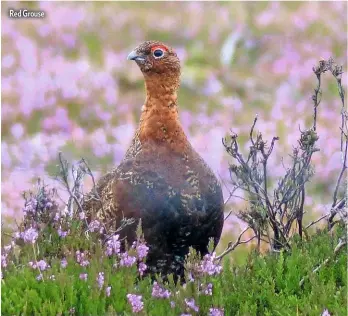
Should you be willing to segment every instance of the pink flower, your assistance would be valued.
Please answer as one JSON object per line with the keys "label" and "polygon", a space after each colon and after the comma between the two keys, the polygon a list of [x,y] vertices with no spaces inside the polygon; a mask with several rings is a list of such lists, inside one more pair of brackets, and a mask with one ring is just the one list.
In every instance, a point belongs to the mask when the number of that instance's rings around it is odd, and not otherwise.
{"label": "pink flower", "polygon": [[81,273],[79,276],[80,279],[86,281],[87,281],[88,275],[87,273]]}
{"label": "pink flower", "polygon": [[212,295],[212,291],[213,287],[212,283],[209,283],[205,286],[204,287],[202,283],[201,287],[202,285],[202,292],[206,295],[212,296],[210,295]]}
{"label": "pink flower", "polygon": [[201,263],[200,268],[202,272],[207,274],[210,275],[217,275],[221,273],[222,269],[221,265],[217,264],[214,263],[215,258],[216,256],[215,251],[214,253],[205,255]]}
{"label": "pink flower", "polygon": [[211,308],[210,307],[208,316],[224,316],[224,310],[222,309],[215,308]]}
{"label": "pink flower", "polygon": [[193,310],[197,312],[199,311],[199,307],[195,305],[195,301],[192,297],[192,299],[186,299],[185,297],[185,302],[187,306],[188,307]]}
{"label": "pink flower", "polygon": [[141,311],[143,309],[144,305],[144,303],[142,301],[142,297],[140,294],[139,296],[134,294],[127,294],[127,298],[129,303],[132,307],[132,309],[133,313],[137,313]]}
{"label": "pink flower", "polygon": [[108,240],[106,244],[107,246],[105,253],[108,256],[110,256],[114,254],[117,255],[119,255],[121,246],[121,244],[119,240],[119,234],[112,236],[110,240]]}
{"label": "pink flower", "polygon": [[25,206],[23,210],[23,211],[25,215],[28,214],[35,214],[37,206],[37,200],[33,198],[31,198],[26,201]]}
{"label": "pink flower", "polygon": [[19,123],[15,123],[17,124],[12,125],[11,130],[12,135],[17,139],[19,139],[23,136],[24,132],[23,125]]}
{"label": "pink flower", "polygon": [[89,265],[89,261],[86,258],[86,254],[82,252],[78,251],[76,251],[75,256],[76,254],[76,259],[77,263],[78,263],[83,267],[87,266]]}
{"label": "pink flower", "polygon": [[7,254],[3,255],[1,255],[1,266],[5,268],[6,268],[8,264],[7,261]]}
{"label": "pink flower", "polygon": [[129,256],[128,253],[122,253],[121,256],[120,265],[123,266],[130,267],[135,264],[136,260],[136,258],[132,256]]}
{"label": "pink flower", "polygon": [[105,289],[105,293],[107,297],[110,297],[111,291],[111,286],[109,286]]}
{"label": "pink flower", "polygon": [[[143,243],[138,243],[136,246],[137,255],[139,260],[141,260],[146,257],[148,253],[149,247],[145,246],[147,245]],[[132,245],[135,246],[135,244]]]}
{"label": "pink flower", "polygon": [[37,262],[36,263],[31,261],[28,264],[31,268],[36,269],[38,268],[40,271],[44,271],[50,267],[44,260],[41,260]]}
{"label": "pink flower", "polygon": [[324,309],[324,310],[321,315],[322,316],[331,316],[331,315],[328,310],[329,309]]}
{"label": "pink flower", "polygon": [[50,267],[44,260],[41,260],[37,262],[37,267],[42,271],[43,271]]}
{"label": "pink flower", "polygon": [[11,242],[11,244],[4,246],[4,252],[7,253],[11,250],[14,245],[14,242]]}
{"label": "pink flower", "polygon": [[22,236],[21,236],[25,242],[34,244],[35,243],[37,238],[38,238],[38,233],[34,228],[30,228],[28,229],[22,233]]}
{"label": "pink flower", "polygon": [[62,268],[66,268],[66,267],[68,263],[66,259],[67,258],[63,258],[61,261],[61,266]]}
{"label": "pink flower", "polygon": [[65,238],[67,235],[69,231],[65,231],[61,230],[61,227],[59,227],[57,231],[59,236],[62,238]]}
{"label": "pink flower", "polygon": [[97,281],[99,289],[101,289],[103,287],[104,283],[104,274],[103,272],[99,272],[98,274]]}
{"label": "pink flower", "polygon": [[101,225],[99,221],[97,220],[92,221],[89,225],[89,230],[92,232],[98,231],[101,227]]}
{"label": "pink flower", "polygon": [[170,291],[163,288],[156,282],[154,282],[152,290],[152,296],[158,298],[169,298],[171,295]]}
{"label": "pink flower", "polygon": [[37,275],[36,279],[37,281],[41,281],[43,277],[42,274],[38,274],[40,275]]}
{"label": "pink flower", "polygon": [[141,262],[138,267],[138,269],[140,276],[144,276],[143,275],[147,268],[147,265],[145,263]]}

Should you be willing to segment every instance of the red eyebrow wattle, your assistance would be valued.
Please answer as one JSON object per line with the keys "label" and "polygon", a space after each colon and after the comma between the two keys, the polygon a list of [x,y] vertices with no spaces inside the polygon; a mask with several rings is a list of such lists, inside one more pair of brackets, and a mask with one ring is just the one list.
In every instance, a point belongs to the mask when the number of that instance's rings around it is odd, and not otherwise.
{"label": "red eyebrow wattle", "polygon": [[153,46],[151,49],[151,51],[153,51],[157,49],[161,49],[165,51],[168,51],[167,47],[163,45],[155,45],[157,46]]}

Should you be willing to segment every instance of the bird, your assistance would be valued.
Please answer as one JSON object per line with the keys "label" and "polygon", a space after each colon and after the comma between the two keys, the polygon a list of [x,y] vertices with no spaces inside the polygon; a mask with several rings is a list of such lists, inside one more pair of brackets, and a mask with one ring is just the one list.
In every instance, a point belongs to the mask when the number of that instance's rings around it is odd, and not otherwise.
{"label": "bird", "polygon": [[146,263],[150,274],[172,275],[183,278],[184,274],[184,262],[191,246],[203,256],[208,253],[208,245],[211,238],[215,247],[220,240],[224,219],[224,204],[221,186],[214,173],[192,146],[186,136],[179,119],[177,95],[180,84],[181,65],[179,59],[173,48],[158,41],[145,41],[128,54],[127,59],[136,63],[143,75],[145,83],[146,97],[141,110],[140,122],[129,147],[119,165],[102,177],[90,194],[99,198],[89,198],[83,205],[89,222],[97,219],[110,231],[116,231],[123,218],[134,218],[134,223],[123,228],[118,234],[129,244],[136,240],[136,225],[141,221],[143,236],[149,248]]}

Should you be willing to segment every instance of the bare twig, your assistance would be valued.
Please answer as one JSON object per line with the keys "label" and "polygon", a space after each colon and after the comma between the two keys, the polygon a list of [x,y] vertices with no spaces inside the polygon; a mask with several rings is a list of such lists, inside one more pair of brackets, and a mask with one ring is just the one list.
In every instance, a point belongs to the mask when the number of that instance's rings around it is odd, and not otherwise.
{"label": "bare twig", "polygon": [[305,228],[305,230],[306,230],[312,226],[316,224],[322,220],[326,218],[330,215],[330,213],[326,213],[328,214],[323,215],[317,219],[309,223]]}
{"label": "bare twig", "polygon": [[223,253],[216,257],[216,260],[220,260],[218,261],[221,262],[221,259],[226,255],[234,250],[238,245],[247,243],[249,242],[256,237],[256,235],[246,240],[242,241],[241,240],[241,239],[244,234],[250,227],[248,226],[241,232],[236,241],[232,244],[232,242],[229,242],[227,247],[223,252]]}
{"label": "bare twig", "polygon": [[[342,67],[335,66],[333,59],[319,61],[319,66],[312,68],[317,78],[317,85],[312,96],[314,113],[312,127],[306,130],[300,130],[300,135],[297,146],[293,150],[291,167],[287,168],[284,176],[278,181],[278,185],[273,191],[273,197],[269,191],[269,181],[268,160],[272,153],[278,137],[273,137],[269,147],[260,132],[254,133],[257,121],[257,116],[255,117],[249,132],[249,139],[251,144],[249,152],[244,156],[241,152],[237,134],[231,133],[229,141],[223,138],[223,144],[227,152],[235,159],[236,163],[230,166],[230,175],[234,188],[239,188],[245,192],[249,201],[249,206],[247,210],[239,213],[239,218],[245,221],[254,232],[259,244],[261,236],[267,236],[271,250],[277,251],[283,248],[290,249],[291,229],[297,221],[298,233],[302,238],[303,231],[326,218],[333,222],[335,216],[345,204],[345,200],[337,203],[339,188],[347,168],[348,135],[347,120],[348,115],[344,110],[344,91],[341,84]],[[331,71],[337,81],[339,93],[342,103],[341,139],[344,139],[346,146],[341,146],[345,151],[343,157],[342,169],[338,178],[332,206],[331,213],[312,222],[303,229],[303,217],[305,213],[306,184],[314,173],[311,164],[313,154],[320,150],[315,146],[319,138],[316,132],[319,106],[322,94],[321,87],[321,77],[326,71]],[[234,246],[230,242],[228,250]],[[231,193],[227,200],[231,200]]]}
{"label": "bare twig", "polygon": [[[72,199],[74,200],[80,212],[83,212],[83,209],[80,203],[80,202],[73,192],[70,187],[68,176],[69,172],[68,165],[67,161],[64,159],[61,152],[59,152],[59,159],[61,171],[60,173],[61,179],[61,181],[67,190],[69,194],[70,198],[69,200]],[[68,208],[70,205],[70,203],[68,203]]]}
{"label": "bare twig", "polygon": [[233,211],[231,209],[228,214],[225,216],[224,221],[225,221],[229,218]]}

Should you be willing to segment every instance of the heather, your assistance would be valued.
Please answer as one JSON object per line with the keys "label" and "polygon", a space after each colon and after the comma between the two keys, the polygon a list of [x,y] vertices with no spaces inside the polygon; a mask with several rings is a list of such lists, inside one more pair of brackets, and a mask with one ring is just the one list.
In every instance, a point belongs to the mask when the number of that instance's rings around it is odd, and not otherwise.
{"label": "heather", "polygon": [[[2,315],[36,314],[41,315],[129,315],[133,314],[146,315],[274,315],[278,313],[284,315],[319,315],[326,310],[335,315],[343,315],[346,310],[346,252],[333,249],[345,235],[345,227],[341,224],[330,234],[325,230],[319,231],[302,243],[299,238],[292,239],[292,252],[271,253],[261,257],[256,251],[249,254],[245,264],[231,267],[228,257],[220,264],[214,261],[214,254],[208,255],[201,260],[192,252],[187,261],[187,282],[182,286],[174,284],[171,278],[164,284],[160,278],[154,282],[148,277],[142,277],[140,267],[144,259],[135,246],[130,247],[126,253],[118,253],[117,238],[103,247],[97,237],[97,232],[89,234],[88,238],[81,238],[81,221],[72,221],[69,235],[62,237],[50,227],[43,229],[40,238],[23,239],[26,243],[20,247],[12,243],[3,252],[7,265],[2,273]],[[327,259],[334,262],[324,264],[316,273],[312,270]],[[112,246],[116,251],[112,253],[107,249]]]}
{"label": "heather", "polygon": [[[296,3],[143,3],[55,3],[42,2],[29,4],[48,13],[46,20],[10,20],[6,18],[7,4],[3,2],[2,45],[2,308],[3,314],[93,315],[114,314],[183,315],[273,315],[279,314],[340,315],[346,312],[346,206],[347,117],[344,95],[346,76],[342,75],[346,67],[345,2],[319,3],[312,2]],[[163,40],[176,49],[182,61],[183,74],[179,100],[181,122],[192,144],[220,177],[226,201],[226,217],[223,237],[218,247],[201,259],[192,251],[186,262],[186,276],[184,285],[174,284],[173,280],[152,279],[147,275],[146,256],[148,247],[138,227],[138,240],[122,251],[118,233],[110,235],[99,221],[87,222],[81,202],[100,176],[120,162],[134,132],[144,99],[143,80],[138,69],[125,61],[128,51],[145,39]],[[126,219],[120,224],[120,230],[132,220]]]}

